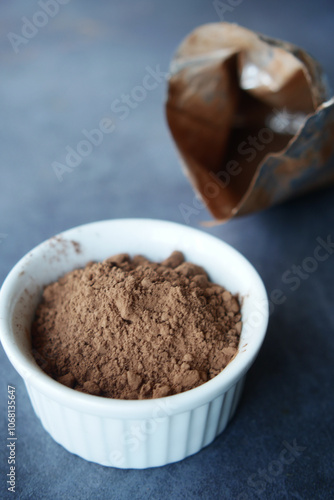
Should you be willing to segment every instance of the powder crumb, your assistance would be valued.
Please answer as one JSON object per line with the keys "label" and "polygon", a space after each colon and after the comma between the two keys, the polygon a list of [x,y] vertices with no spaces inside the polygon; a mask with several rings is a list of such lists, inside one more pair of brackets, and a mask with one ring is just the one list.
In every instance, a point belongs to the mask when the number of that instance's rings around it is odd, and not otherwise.
{"label": "powder crumb", "polygon": [[100,395],[101,393],[101,391],[99,387],[95,382],[91,381],[85,381],[83,385],[83,392],[85,392],[94,395]]}
{"label": "powder crumb", "polygon": [[132,258],[126,253],[115,255],[99,263],[89,262],[84,269],[76,269],[45,288],[42,300],[37,309],[31,333],[33,353],[38,364],[54,379],[67,386],[89,394],[118,399],[145,399],[165,397],[197,387],[219,374],[237,353],[242,325],[239,299],[219,285],[212,283],[204,269],[198,265],[185,261],[182,252],[176,251],[160,263],[154,263],[139,254]]}
{"label": "powder crumb", "polygon": [[59,382],[66,386],[70,388],[73,388],[75,384],[76,381],[74,376],[70,373],[68,373],[58,378],[58,382]]}
{"label": "powder crumb", "polygon": [[171,389],[169,385],[161,385],[157,384],[154,388],[152,397],[154,398],[158,398],[165,397],[171,394]]}
{"label": "powder crumb", "polygon": [[182,264],[184,261],[184,257],[181,251],[174,251],[171,255],[171,256],[161,262],[161,266],[175,268]]}
{"label": "powder crumb", "polygon": [[127,374],[127,381],[129,386],[131,390],[136,390],[140,386],[142,382],[142,378],[141,376],[134,373],[135,372],[128,371]]}

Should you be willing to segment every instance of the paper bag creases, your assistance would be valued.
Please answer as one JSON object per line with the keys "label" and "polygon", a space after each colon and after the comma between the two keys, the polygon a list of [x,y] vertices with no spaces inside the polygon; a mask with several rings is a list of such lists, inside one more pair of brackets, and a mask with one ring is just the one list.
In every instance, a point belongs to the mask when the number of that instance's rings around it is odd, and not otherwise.
{"label": "paper bag creases", "polygon": [[236,215],[242,215],[265,208],[334,181],[334,170],[328,161],[334,152],[334,99],[328,100],[328,91],[322,71],[318,63],[308,54],[294,45],[265,37],[233,24],[216,23],[199,27],[182,42],[172,62],[166,107],[167,120],[187,174],[208,208],[218,221],[224,221]]}

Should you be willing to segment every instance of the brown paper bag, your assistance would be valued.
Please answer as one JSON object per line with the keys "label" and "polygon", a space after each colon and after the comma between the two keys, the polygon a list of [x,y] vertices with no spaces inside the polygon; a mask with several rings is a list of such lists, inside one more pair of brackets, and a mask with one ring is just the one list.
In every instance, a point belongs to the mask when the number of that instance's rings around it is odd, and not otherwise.
{"label": "brown paper bag", "polygon": [[292,44],[268,38],[234,24],[216,23],[202,26],[194,30],[181,44],[172,60],[166,107],[167,119],[187,174],[198,193],[215,218],[222,222],[236,215],[242,215],[265,208],[334,181],[334,165],[328,161],[334,153],[334,98],[330,99],[324,76],[319,65],[310,55]]}

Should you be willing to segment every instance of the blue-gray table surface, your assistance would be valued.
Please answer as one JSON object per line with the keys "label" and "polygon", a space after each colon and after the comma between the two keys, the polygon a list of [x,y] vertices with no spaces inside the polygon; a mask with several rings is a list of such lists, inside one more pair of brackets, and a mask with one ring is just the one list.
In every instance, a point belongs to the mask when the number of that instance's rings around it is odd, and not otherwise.
{"label": "blue-gray table surface", "polygon": [[[164,75],[173,52],[183,37],[197,25],[224,19],[303,46],[322,63],[332,84],[334,80],[333,52],[334,4],[329,1],[234,2],[176,1],[128,1],[50,0],[2,2],[0,7],[1,101],[0,194],[0,284],[18,259],[40,242],[68,228],[95,220],[124,217],[144,217],[165,219],[196,226],[211,217],[203,207],[184,221],[179,204],[193,205],[194,194],[189,183],[183,175],[166,124],[163,110],[166,88]],[[46,433],[32,410],[23,382],[0,349],[0,395],[1,455],[0,498],[15,496],[21,499],[206,499],[328,499],[334,496],[333,463],[334,436],[333,399],[334,253],[328,250],[329,257],[291,283],[282,277],[288,272],[296,276],[296,266],[309,265],[319,239],[334,241],[334,217],[333,188],[329,188],[278,207],[204,230],[230,243],[247,257],[261,274],[269,293],[276,289],[281,290],[287,300],[273,308],[267,336],[260,354],[248,377],[240,407],[226,431],[207,448],[182,462],[150,470],[119,470],[90,463],[67,452]],[[8,384],[16,387],[17,411],[17,478],[15,495],[7,491],[6,409]],[[83,132],[111,124],[103,119],[114,119],[114,129],[104,135],[84,158],[72,158],[72,168],[62,172],[66,154],[85,138]],[[119,107],[123,96],[131,93],[150,71],[155,72],[145,96],[137,90],[137,100]],[[283,448],[293,447],[288,464],[281,460]],[[37,14],[45,4],[46,16]]]}

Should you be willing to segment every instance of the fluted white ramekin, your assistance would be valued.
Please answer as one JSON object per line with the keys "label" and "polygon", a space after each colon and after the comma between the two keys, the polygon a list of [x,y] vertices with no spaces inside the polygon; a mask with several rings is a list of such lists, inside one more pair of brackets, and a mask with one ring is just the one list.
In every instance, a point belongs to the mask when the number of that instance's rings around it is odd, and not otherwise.
{"label": "fluted white ramekin", "polygon": [[[268,302],[264,286],[257,272],[243,256],[224,242],[201,231],[173,223],[155,220],[123,219],[97,222],[74,228],[42,243],[21,259],[9,274],[2,287],[0,297],[0,332],[2,344],[12,364],[23,378],[33,407],[43,426],[55,440],[69,451],[86,459],[103,465],[124,468],[146,468],[178,461],[197,452],[212,442],[225,428],[234,413],[240,397],[245,375],[258,353],[265,335],[268,318]],[[187,259],[205,268],[213,282],[221,284],[233,293],[239,293],[242,298],[242,314],[243,326],[238,354],[219,375],[199,387],[180,394],[153,400],[116,400],[85,394],[63,386],[44,373],[34,360],[30,344],[30,325],[44,286],[56,280],[68,271],[81,267],[91,260],[99,261],[118,253],[142,254],[155,261],[164,260],[174,250],[181,250]]]}

